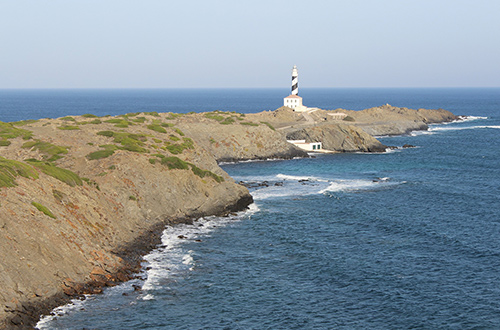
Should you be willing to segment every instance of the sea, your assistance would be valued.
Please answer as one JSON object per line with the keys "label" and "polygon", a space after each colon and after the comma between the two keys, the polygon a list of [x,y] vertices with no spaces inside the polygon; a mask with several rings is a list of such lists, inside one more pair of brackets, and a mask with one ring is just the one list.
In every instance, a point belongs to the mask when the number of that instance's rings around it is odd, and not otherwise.
{"label": "sea", "polygon": [[[221,164],[234,179],[248,185],[255,201],[248,210],[226,217],[207,217],[199,219],[192,225],[181,225],[165,228],[160,245],[144,257],[143,270],[136,279],[55,309],[52,315],[43,317],[36,327],[41,329],[500,329],[500,88],[416,89],[304,89],[299,90],[306,105],[329,109],[343,108],[357,110],[388,104],[411,108],[442,108],[467,118],[460,121],[430,126],[429,130],[402,136],[378,137],[382,143],[392,146],[411,144],[414,148],[398,148],[382,153],[313,154],[310,158]],[[90,113],[101,115],[144,111],[179,112],[223,110],[249,113],[277,109],[289,91],[284,89],[159,89],[155,90],[0,90],[0,121],[11,121]]]}

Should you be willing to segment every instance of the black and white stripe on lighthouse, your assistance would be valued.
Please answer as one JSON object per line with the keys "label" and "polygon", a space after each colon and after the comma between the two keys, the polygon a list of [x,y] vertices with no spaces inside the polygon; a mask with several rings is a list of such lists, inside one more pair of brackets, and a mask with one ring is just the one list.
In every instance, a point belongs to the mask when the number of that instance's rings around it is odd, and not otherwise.
{"label": "black and white stripe on lighthouse", "polygon": [[292,70],[292,80],[291,95],[298,95],[298,72],[297,67],[295,64]]}

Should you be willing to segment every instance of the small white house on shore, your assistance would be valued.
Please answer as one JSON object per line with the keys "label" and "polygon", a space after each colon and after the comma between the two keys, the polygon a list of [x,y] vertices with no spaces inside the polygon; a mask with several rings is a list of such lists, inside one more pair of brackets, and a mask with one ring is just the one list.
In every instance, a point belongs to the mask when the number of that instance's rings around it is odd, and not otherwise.
{"label": "small white house on shore", "polygon": [[347,114],[343,113],[329,113],[327,114],[333,118],[331,119],[338,120],[342,120],[347,117]]}
{"label": "small white house on shore", "polygon": [[287,140],[287,142],[291,143],[300,148],[306,151],[317,151],[322,149],[322,143],[320,142],[316,142],[306,143],[305,140]]}

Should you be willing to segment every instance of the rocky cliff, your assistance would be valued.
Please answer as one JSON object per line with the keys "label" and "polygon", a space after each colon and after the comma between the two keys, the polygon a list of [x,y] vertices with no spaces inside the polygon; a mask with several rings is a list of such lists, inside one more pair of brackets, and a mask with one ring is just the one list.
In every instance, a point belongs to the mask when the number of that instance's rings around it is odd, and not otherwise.
{"label": "rocky cliff", "polygon": [[46,312],[75,295],[87,292],[100,292],[99,287],[128,279],[138,267],[141,255],[157,244],[159,235],[166,224],[189,221],[202,215],[221,214],[244,209],[252,200],[246,188],[235,183],[217,164],[214,158],[176,126],[163,114],[134,114],[120,118],[68,117],[61,119],[10,124],[0,123],[0,215],[0,319],[4,328],[23,328],[34,324],[41,312]]}
{"label": "rocky cliff", "polygon": [[[101,292],[101,287],[129,279],[138,268],[142,255],[154,247],[164,226],[178,222],[189,222],[199,216],[225,213],[244,209],[253,200],[245,187],[237,184],[218,166],[216,162],[258,159],[306,157],[307,153],[286,142],[286,138],[323,142],[324,148],[335,151],[383,151],[385,146],[365,132],[379,135],[400,134],[410,129],[423,129],[428,123],[454,120],[455,116],[443,110],[411,110],[403,108],[381,107],[358,112],[343,110],[328,111],[317,109],[309,113],[296,113],[287,108],[256,114],[244,114],[216,112],[198,114],[136,113],[113,117],[84,116],[0,124],[0,312],[0,328],[30,328],[41,314],[81,293]],[[347,113],[349,121],[340,121],[327,114],[337,112]]]}
{"label": "rocky cliff", "polygon": [[395,135],[400,135],[407,134],[412,131],[429,129],[427,124],[449,122],[459,118],[447,110],[439,109],[432,110],[426,109],[420,109],[416,110],[412,109],[390,106],[392,105],[383,105],[385,106],[376,107],[360,111],[338,109],[332,112],[341,112],[346,114],[354,120],[350,124],[360,127],[367,133],[374,136]]}
{"label": "rocky cliff", "polygon": [[356,126],[343,124],[326,124],[307,128],[306,128],[287,134],[287,139],[294,140],[305,140],[309,142],[322,142],[323,149],[342,152],[355,152],[359,151],[364,152],[384,152],[387,147],[381,143],[375,138]]}

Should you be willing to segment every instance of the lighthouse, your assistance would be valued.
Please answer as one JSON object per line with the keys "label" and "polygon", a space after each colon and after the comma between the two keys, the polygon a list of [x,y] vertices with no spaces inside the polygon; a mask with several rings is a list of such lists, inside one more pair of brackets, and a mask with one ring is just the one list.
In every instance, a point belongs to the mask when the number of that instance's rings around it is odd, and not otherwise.
{"label": "lighthouse", "polygon": [[298,96],[298,70],[296,65],[294,65],[292,69],[292,79],[291,94],[288,96],[284,98],[284,106],[288,107],[292,109],[297,112],[300,112],[307,111],[307,107],[305,107],[302,103],[302,97]]}
{"label": "lighthouse", "polygon": [[297,67],[295,64],[292,70],[292,80],[291,95],[298,95],[298,72]]}

